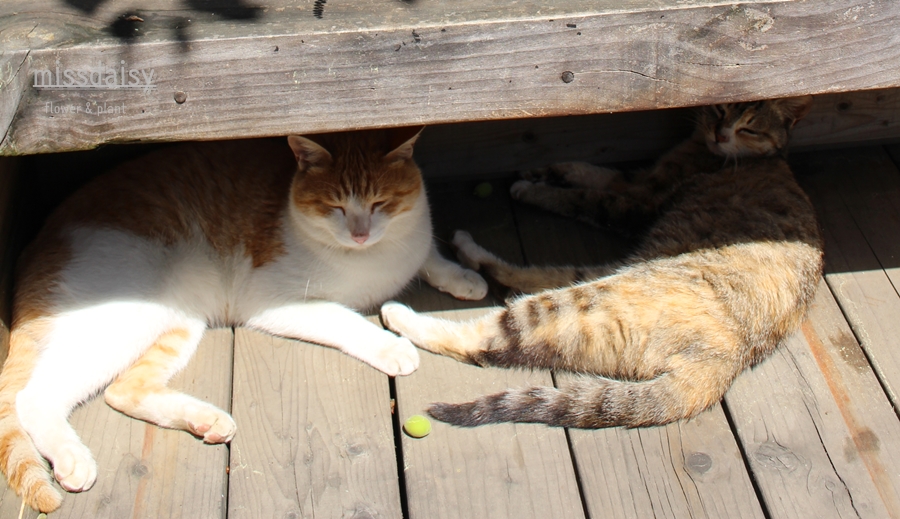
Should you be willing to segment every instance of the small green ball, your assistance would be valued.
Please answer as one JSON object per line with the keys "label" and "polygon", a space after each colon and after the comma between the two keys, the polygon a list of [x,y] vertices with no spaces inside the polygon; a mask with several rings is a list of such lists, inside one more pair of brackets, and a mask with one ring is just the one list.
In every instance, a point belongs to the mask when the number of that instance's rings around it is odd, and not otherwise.
{"label": "small green ball", "polygon": [[431,431],[431,423],[426,417],[419,415],[413,415],[407,419],[404,425],[405,432],[410,436],[416,438],[421,438],[427,436]]}
{"label": "small green ball", "polygon": [[492,187],[491,183],[487,182],[482,182],[475,187],[474,194],[478,197],[485,198],[491,195],[492,191]]}

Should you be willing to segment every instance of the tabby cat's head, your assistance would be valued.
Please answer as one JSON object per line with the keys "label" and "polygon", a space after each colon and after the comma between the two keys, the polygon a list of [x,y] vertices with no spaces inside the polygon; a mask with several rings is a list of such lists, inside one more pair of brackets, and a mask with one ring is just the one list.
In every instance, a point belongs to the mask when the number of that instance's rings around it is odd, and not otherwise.
{"label": "tabby cat's head", "polygon": [[363,249],[378,243],[388,232],[389,226],[414,208],[422,193],[423,187],[420,171],[413,160],[413,146],[422,128],[362,131],[302,137],[289,135],[288,141],[298,161],[299,169],[292,187],[291,199],[298,213],[304,217],[304,224],[313,227],[317,236],[325,242],[333,240],[332,244],[351,249]]}
{"label": "tabby cat's head", "polygon": [[791,131],[795,124],[808,113],[812,102],[812,95],[793,98],[788,98],[754,102],[712,105],[702,108],[698,121],[698,127],[705,138],[708,148],[715,154],[728,157],[767,156],[780,153],[788,143]]}

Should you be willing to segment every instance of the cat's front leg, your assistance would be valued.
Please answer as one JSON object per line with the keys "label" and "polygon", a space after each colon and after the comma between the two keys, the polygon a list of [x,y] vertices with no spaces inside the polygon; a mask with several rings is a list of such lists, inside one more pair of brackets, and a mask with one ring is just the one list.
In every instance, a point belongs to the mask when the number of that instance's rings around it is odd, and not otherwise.
{"label": "cat's front leg", "polygon": [[419,364],[419,353],[410,341],[381,328],[354,311],[338,303],[316,301],[304,303],[295,303],[262,311],[247,321],[248,326],[273,334],[333,347],[368,364],[390,376],[407,375],[416,370]]}
{"label": "cat's front leg", "polygon": [[488,286],[484,279],[477,273],[461,266],[442,257],[433,243],[429,255],[418,274],[430,285],[459,299],[470,300],[481,300],[487,295]]}
{"label": "cat's front leg", "polygon": [[521,179],[540,184],[547,184],[566,187],[580,187],[594,189],[601,189],[607,186],[612,180],[621,175],[620,171],[610,168],[593,165],[585,162],[560,162],[546,167],[523,171],[519,175]]}

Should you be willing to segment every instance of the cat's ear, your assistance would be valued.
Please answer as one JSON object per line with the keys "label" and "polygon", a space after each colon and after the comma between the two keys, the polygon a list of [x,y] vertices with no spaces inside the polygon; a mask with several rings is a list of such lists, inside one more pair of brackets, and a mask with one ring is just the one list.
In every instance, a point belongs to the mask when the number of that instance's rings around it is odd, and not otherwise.
{"label": "cat's ear", "polygon": [[424,128],[424,126],[418,126],[414,127],[399,128],[388,130],[388,140],[391,151],[385,155],[385,162],[390,163],[411,160],[413,155],[413,147],[419,136]]}
{"label": "cat's ear", "polygon": [[779,99],[773,101],[779,109],[791,122],[792,128],[797,122],[808,114],[812,106],[813,96],[808,95],[803,96]]}
{"label": "cat's ear", "polygon": [[308,138],[297,135],[291,135],[287,137],[288,143],[292,150],[299,165],[301,170],[306,170],[312,167],[323,167],[331,163],[332,158],[331,154],[319,144]]}

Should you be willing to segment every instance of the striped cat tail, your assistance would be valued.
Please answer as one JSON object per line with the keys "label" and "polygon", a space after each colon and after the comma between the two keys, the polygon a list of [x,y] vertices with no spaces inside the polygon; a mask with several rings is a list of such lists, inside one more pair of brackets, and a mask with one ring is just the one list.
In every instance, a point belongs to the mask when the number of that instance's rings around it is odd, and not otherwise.
{"label": "striped cat tail", "polygon": [[33,339],[26,333],[19,330],[15,330],[11,333],[9,355],[0,374],[0,469],[6,475],[9,485],[29,506],[41,512],[48,513],[58,509],[62,501],[62,496],[54,484],[47,463],[37,450],[30,437],[20,424],[16,411],[16,394],[26,386],[34,367],[38,351]]}
{"label": "striped cat tail", "polygon": [[628,428],[661,425],[694,416],[718,402],[728,387],[701,387],[696,384],[688,384],[689,389],[677,375],[665,374],[650,381],[636,382],[621,381],[598,377],[581,377],[560,388],[548,387],[534,387],[510,390],[479,398],[472,402],[456,404],[434,403],[427,411],[435,419],[455,425],[468,427],[501,422],[540,423],[552,426],[590,429],[623,426]]}

